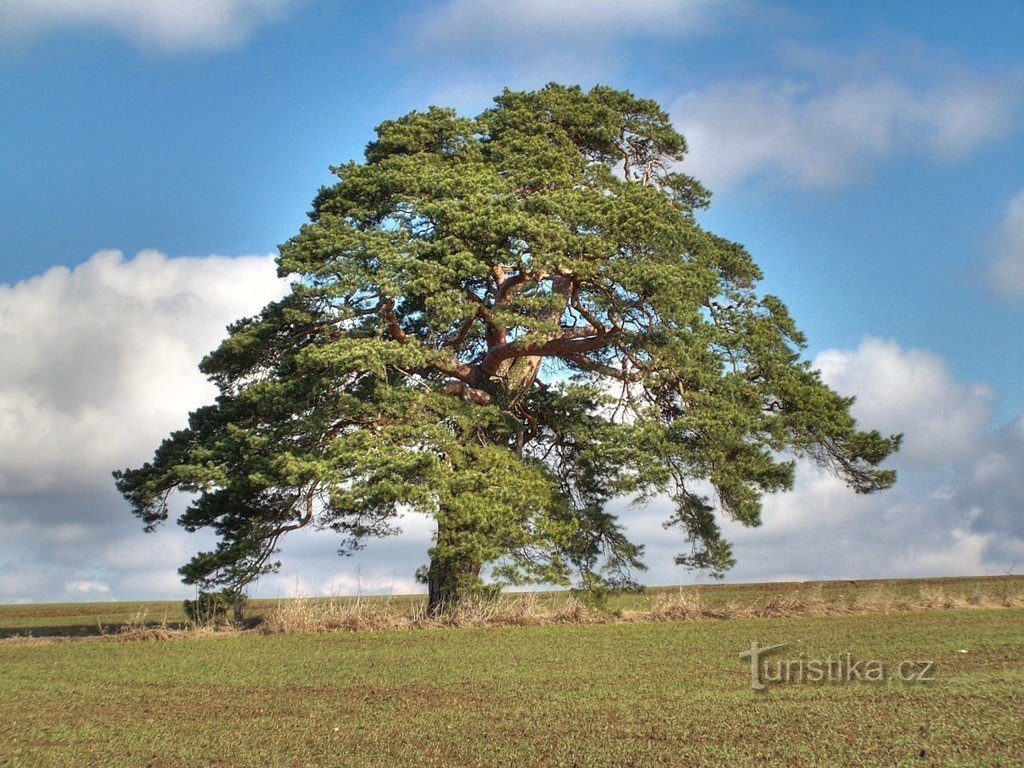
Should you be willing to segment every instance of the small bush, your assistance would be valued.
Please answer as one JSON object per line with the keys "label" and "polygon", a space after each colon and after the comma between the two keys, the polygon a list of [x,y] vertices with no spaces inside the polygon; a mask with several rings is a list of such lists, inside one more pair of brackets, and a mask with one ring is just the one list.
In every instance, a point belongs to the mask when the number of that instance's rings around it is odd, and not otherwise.
{"label": "small bush", "polygon": [[200,592],[195,600],[184,600],[183,609],[186,616],[191,623],[197,626],[207,626],[225,624],[240,624],[243,619],[244,606],[247,599],[244,594],[234,590],[225,589],[217,592]]}

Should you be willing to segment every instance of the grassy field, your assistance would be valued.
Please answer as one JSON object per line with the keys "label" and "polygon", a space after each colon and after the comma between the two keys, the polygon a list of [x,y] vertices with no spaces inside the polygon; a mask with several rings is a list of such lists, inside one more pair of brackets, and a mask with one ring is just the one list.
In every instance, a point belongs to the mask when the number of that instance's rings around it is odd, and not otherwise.
{"label": "grassy field", "polygon": [[[1024,608],[974,608],[812,617],[738,618],[677,622],[426,629],[286,635],[210,634],[156,642],[6,640],[0,643],[1,766],[616,766],[1024,766]],[[934,662],[933,681],[769,682],[762,693],[750,689],[751,665],[738,656],[753,643],[789,645],[768,657],[774,661],[851,657],[883,664],[890,677],[904,660]],[[93,604],[80,606],[7,606],[0,608],[1,627],[79,627],[131,617],[138,604]],[[768,602],[777,594],[814,588],[831,600],[845,600],[864,583],[836,582],[818,586],[747,585],[701,588],[706,602]],[[953,581],[931,582],[948,591],[1021,587],[1021,580]],[[921,582],[889,582],[884,588],[917,595]],[[657,598],[657,594],[618,598],[635,606]]]}

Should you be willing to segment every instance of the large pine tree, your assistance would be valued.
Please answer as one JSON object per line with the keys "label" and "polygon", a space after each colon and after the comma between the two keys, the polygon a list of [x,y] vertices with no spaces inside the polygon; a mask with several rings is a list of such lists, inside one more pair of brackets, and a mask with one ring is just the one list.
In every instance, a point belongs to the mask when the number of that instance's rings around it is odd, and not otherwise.
{"label": "large pine tree", "polygon": [[339,181],[317,193],[308,224],[280,248],[279,274],[294,279],[288,296],[230,327],[228,338],[200,364],[221,392],[215,403],[191,414],[188,428],[170,435],[144,467],[115,473],[118,486],[149,530],[168,517],[168,497],[176,490],[192,495],[179,523],[191,531],[212,527],[220,543],[180,569],[187,584],[240,588],[269,570],[281,535],[308,525],[342,533],[342,550],[358,547],[368,537],[393,534],[404,511],[420,511],[436,519],[437,534],[421,576],[429,585],[430,611],[439,612],[482,585],[481,574],[505,583],[628,584],[641,564],[642,548],[628,541],[608,502],[618,497],[668,496],[675,506],[667,524],[680,527],[689,546],[676,562],[720,574],[733,564],[729,543],[720,536],[719,515],[757,526],[763,495],[792,487],[795,458],[808,457],[835,472],[859,493],[890,487],[894,473],[876,468],[898,446],[899,438],[858,430],[847,399],[830,390],[801,357],[802,337],[779,299],[756,291],[761,272],[743,247],[703,229],[694,216],[710,199],[700,182],[678,171],[687,146],[658,104],[623,91],[550,85],[537,92],[505,92],[476,119],[436,107],[381,124],[362,161],[332,168]]}

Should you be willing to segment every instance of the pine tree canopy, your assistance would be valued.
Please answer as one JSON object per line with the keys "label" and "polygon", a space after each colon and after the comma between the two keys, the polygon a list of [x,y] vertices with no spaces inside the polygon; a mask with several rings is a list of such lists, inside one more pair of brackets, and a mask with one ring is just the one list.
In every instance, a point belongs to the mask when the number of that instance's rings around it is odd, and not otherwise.
{"label": "pine tree canopy", "polygon": [[289,295],[229,327],[229,335],[200,365],[221,394],[160,445],[151,463],[115,474],[118,487],[149,531],[168,518],[172,492],[181,491],[189,502],[178,522],[189,531],[212,528],[220,542],[180,569],[186,583],[239,588],[279,565],[272,561],[282,534],[307,526],[334,530],[345,553],[373,537],[397,534],[402,515],[413,510],[434,517],[438,531],[421,576],[429,584],[435,605],[480,587],[482,575],[502,584],[628,585],[642,567],[642,548],[627,539],[613,500],[666,497],[673,506],[665,526],[680,528],[683,550],[676,562],[719,575],[733,564],[731,549],[719,530],[722,517],[758,526],[764,494],[791,489],[796,459],[808,458],[838,475],[856,492],[871,493],[893,485],[895,474],[877,466],[899,446],[900,437],[859,430],[849,411],[853,400],[833,392],[801,356],[804,339],[778,297],[758,293],[759,269],[743,246],[701,228],[695,215],[710,199],[701,183],[680,171],[687,145],[658,104],[605,86],[588,91],[552,84],[536,92],[506,91],[475,119],[435,107],[380,124],[363,160],[332,168],[338,182],[317,192],[308,221],[279,251],[278,274],[292,279]]}

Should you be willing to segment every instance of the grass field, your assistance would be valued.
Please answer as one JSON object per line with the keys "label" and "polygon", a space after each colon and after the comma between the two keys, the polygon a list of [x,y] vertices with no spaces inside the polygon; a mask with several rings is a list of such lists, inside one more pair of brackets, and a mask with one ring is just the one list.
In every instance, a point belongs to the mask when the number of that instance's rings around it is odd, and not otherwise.
{"label": "grass field", "polygon": [[[129,766],[747,766],[1024,766],[1024,608],[972,608],[886,613],[634,623],[427,629],[283,635],[208,634],[158,642],[8,640],[0,643],[0,766],[124,765]],[[738,656],[752,644],[790,643],[769,658],[785,660],[839,658],[879,661],[889,673],[906,660],[934,662],[934,682],[769,682],[762,693],[750,689],[751,665]],[[0,626],[9,631],[29,627],[72,628],[130,619],[140,608],[137,604],[93,604],[72,606],[0,606]],[[848,600],[851,592],[880,586],[836,581],[822,585],[739,585],[701,588],[708,603],[769,602],[775,595],[814,588],[829,600]],[[1024,585],[1020,579],[886,583],[893,593],[917,594],[924,588],[998,591]],[[656,594],[617,598],[624,610],[658,598]]]}

